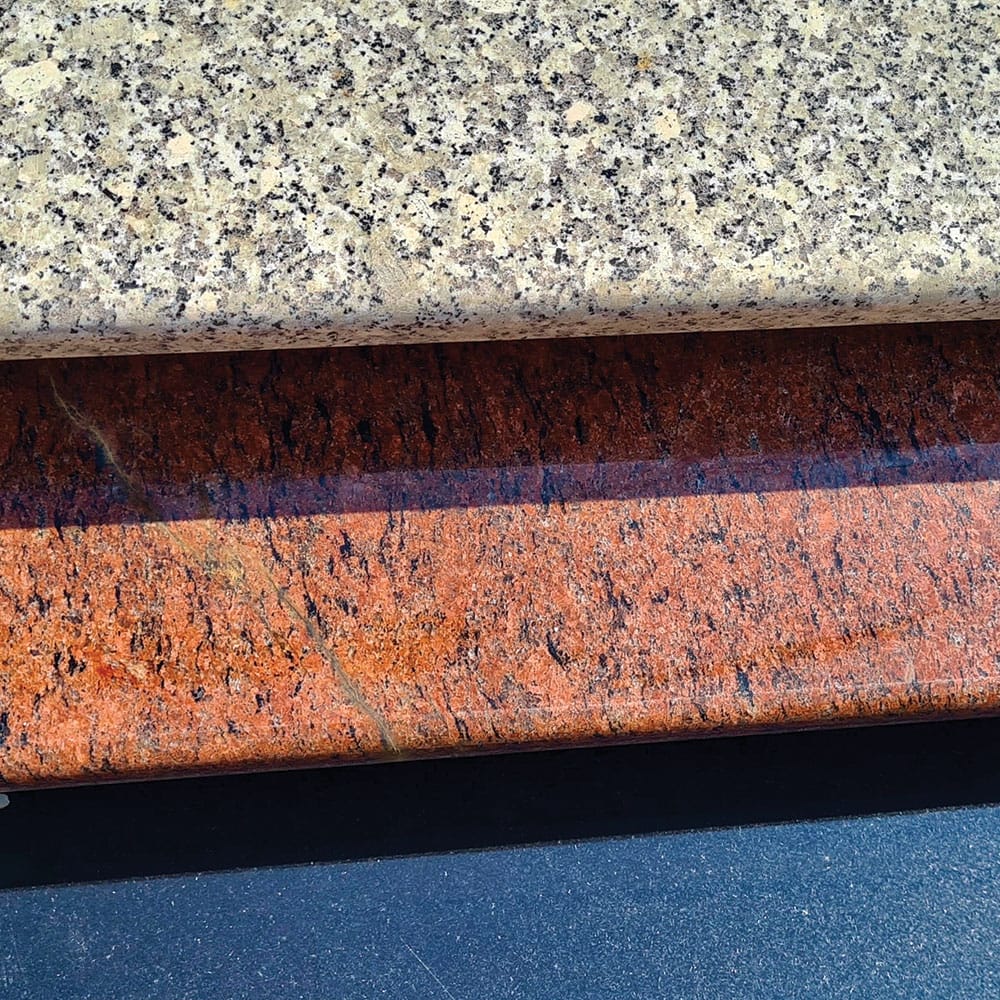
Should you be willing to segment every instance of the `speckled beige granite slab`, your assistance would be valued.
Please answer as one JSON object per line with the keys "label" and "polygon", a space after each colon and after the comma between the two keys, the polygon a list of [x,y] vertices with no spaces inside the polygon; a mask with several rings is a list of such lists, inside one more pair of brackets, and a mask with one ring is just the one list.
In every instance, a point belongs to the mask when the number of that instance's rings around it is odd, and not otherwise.
{"label": "speckled beige granite slab", "polygon": [[582,2],[399,0],[345,2],[7,0],[0,15],[0,356],[91,353],[833,323],[1000,315],[1000,3],[963,0],[589,0]]}

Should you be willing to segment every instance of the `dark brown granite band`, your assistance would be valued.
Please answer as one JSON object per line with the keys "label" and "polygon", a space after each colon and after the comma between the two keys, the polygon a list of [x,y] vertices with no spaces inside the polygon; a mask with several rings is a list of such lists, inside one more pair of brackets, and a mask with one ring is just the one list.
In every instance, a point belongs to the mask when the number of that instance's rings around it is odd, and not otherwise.
{"label": "dark brown granite band", "polygon": [[994,711],[1000,703],[1000,324],[892,328],[10,363],[0,367],[0,784],[7,788],[229,769],[246,769]]}

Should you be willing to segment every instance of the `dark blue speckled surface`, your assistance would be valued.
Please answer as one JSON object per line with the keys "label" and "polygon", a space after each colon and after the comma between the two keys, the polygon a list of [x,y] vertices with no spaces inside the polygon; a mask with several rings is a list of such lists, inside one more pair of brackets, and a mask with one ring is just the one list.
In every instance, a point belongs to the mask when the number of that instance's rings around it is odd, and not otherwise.
{"label": "dark blue speckled surface", "polygon": [[[48,886],[42,873],[0,894],[0,996],[5,1000],[284,998],[501,998],[746,997],[980,998],[1000,996],[1000,807],[995,806],[997,722],[903,728],[878,734],[829,734],[470,762],[406,765],[302,776],[232,779],[218,786],[220,809],[202,832],[235,844],[243,827],[324,828],[331,845],[353,816],[352,781],[402,797],[362,811],[372,825],[373,846],[396,809],[417,813],[391,781],[411,786],[450,832],[463,826],[463,809],[479,808],[463,781],[489,777],[491,801],[528,816],[542,797],[550,804],[546,837],[563,808],[566,834],[579,835],[588,809],[614,813],[622,830],[645,801],[644,832],[534,846],[515,843],[532,833],[527,825],[459,853],[408,853],[390,858],[364,858],[362,847],[330,848],[328,862],[193,875],[159,875],[144,862],[142,878]],[[15,800],[0,816],[6,852],[30,851],[31,836],[53,859],[57,842],[71,855],[127,852],[134,839],[163,837],[156,853],[170,869],[169,843],[180,835],[154,814],[165,803],[191,827],[179,804],[208,785],[152,786],[154,812],[133,804],[134,824],[115,822],[119,842],[99,827],[114,801],[139,803],[136,790],[53,793]],[[738,806],[725,826],[726,781],[736,803],[743,787],[760,791],[754,806],[772,814],[782,802],[791,822],[743,824],[761,817]],[[691,791],[657,814],[654,775],[692,774]],[[526,774],[552,781],[562,773],[568,799],[524,788]],[[42,817],[47,803],[66,803],[64,828],[48,812],[47,829],[30,830],[25,816]],[[886,808],[921,804],[930,807],[881,815],[864,804],[882,781]],[[596,782],[581,801],[580,768]],[[85,808],[93,808],[99,836],[87,832]],[[859,806],[868,815],[823,817]],[[7,885],[19,881],[7,853]],[[233,857],[221,843],[216,867]],[[438,774],[447,776],[447,790],[432,787]],[[704,802],[722,803],[710,816]]]}
{"label": "dark blue speckled surface", "polygon": [[671,997],[988,997],[1000,994],[1000,809],[990,808],[704,832],[520,849],[26,891],[0,897],[0,994],[11,1000],[255,997],[347,998],[386,997],[498,998]]}

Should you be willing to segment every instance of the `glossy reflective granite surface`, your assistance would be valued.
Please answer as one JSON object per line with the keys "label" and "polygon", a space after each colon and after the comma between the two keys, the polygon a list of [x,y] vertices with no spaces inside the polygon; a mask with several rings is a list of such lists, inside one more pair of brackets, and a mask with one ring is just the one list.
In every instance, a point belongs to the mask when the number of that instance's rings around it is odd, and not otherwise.
{"label": "glossy reflective granite surface", "polygon": [[994,940],[1000,905],[996,873],[1000,852],[1000,807],[983,806],[975,810],[840,820],[800,826],[719,830],[640,838],[289,869],[279,868],[106,885],[80,885],[0,896],[0,924],[5,930],[0,978],[9,999],[130,1000],[136,996],[268,999],[278,993],[301,1000],[367,1000],[376,997],[506,1000],[599,1000],[604,997],[684,996],[696,1000],[797,1000],[803,996],[977,1000],[1000,991]]}
{"label": "glossy reflective granite surface", "polygon": [[999,719],[519,755],[19,793],[0,817],[0,992],[6,1000],[162,1000],[431,998],[473,1000],[683,997],[693,1000],[836,998],[980,1000],[1000,992],[996,929],[1000,913]]}
{"label": "glossy reflective granite surface", "polygon": [[955,325],[906,327],[246,354],[9,363],[0,370],[0,656],[0,771],[7,787],[226,769],[244,769],[995,711],[1000,697],[1000,480],[1000,326]]}
{"label": "glossy reflective granite surface", "polygon": [[138,0],[131,2],[12,0],[0,11],[0,357],[127,353],[407,341],[1000,317],[1000,15],[996,4],[959,0],[702,0],[569,3],[564,0],[422,0],[407,4],[220,0]]}

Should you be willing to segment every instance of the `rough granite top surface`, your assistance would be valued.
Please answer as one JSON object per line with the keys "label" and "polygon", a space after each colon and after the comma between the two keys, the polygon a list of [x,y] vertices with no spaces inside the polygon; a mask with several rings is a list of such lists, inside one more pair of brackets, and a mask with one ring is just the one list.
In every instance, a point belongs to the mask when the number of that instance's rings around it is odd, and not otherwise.
{"label": "rough granite top surface", "polygon": [[299,3],[247,0],[108,3],[7,1],[0,16],[0,356],[512,336],[1000,315],[1000,5],[966,0],[842,0],[539,2],[524,0]]}

